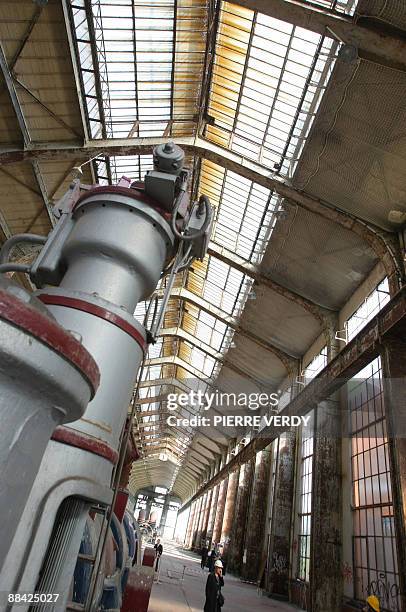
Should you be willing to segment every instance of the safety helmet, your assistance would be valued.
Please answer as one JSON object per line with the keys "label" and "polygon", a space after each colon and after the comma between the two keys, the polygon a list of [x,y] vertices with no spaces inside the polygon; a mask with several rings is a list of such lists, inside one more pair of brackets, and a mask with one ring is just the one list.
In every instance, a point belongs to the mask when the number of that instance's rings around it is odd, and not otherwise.
{"label": "safety helmet", "polygon": [[374,595],[369,595],[366,601],[367,603],[374,611],[379,612],[380,610],[380,604],[378,598]]}
{"label": "safety helmet", "polygon": [[223,568],[223,564],[221,560],[216,560],[214,564],[214,568],[215,567]]}

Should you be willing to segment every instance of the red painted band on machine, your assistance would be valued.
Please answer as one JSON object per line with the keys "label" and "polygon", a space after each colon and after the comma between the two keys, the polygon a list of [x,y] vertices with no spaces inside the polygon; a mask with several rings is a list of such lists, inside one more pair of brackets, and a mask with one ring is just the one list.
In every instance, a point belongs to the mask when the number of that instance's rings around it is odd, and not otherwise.
{"label": "red painted band on machine", "polygon": [[40,294],[38,297],[42,302],[48,305],[62,306],[82,311],[102,319],[116,326],[129,335],[140,345],[141,348],[145,353],[147,346],[146,342],[140,332],[128,322],[124,319],[116,314],[102,307],[80,299],[57,295],[47,294]]}
{"label": "red painted band on machine", "polygon": [[100,382],[100,375],[98,367],[92,356],[76,338],[50,318],[28,304],[5,292],[0,291],[0,318],[23,330],[59,354],[74,365],[87,379],[92,389],[92,398],[95,394]]}
{"label": "red painted band on machine", "polygon": [[97,186],[81,195],[73,206],[73,211],[88,198],[94,195],[101,194],[114,194],[112,195],[120,194],[135,200],[139,200],[145,203],[155,210],[168,222],[172,217],[171,213],[163,209],[158,203],[139,188],[128,188],[116,186]]}
{"label": "red painted band on machine", "polygon": [[105,442],[72,429],[62,426],[58,426],[51,437],[52,440],[78,448],[104,458],[114,465],[118,462],[119,455],[117,451]]}

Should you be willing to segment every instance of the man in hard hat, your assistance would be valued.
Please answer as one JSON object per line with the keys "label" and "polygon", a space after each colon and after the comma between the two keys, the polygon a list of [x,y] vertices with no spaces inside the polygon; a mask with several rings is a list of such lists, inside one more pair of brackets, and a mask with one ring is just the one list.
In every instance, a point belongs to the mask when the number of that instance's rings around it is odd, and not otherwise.
{"label": "man in hard hat", "polygon": [[367,597],[366,602],[367,605],[363,608],[363,612],[380,612],[380,604],[378,599],[375,595],[371,595]]}
{"label": "man in hard hat", "polygon": [[216,560],[214,564],[214,571],[209,574],[207,579],[205,592],[206,596],[206,599],[204,607],[204,612],[221,612],[221,608],[224,603],[224,598],[221,592],[221,587],[224,586],[224,580],[222,576],[223,565],[220,560]]}

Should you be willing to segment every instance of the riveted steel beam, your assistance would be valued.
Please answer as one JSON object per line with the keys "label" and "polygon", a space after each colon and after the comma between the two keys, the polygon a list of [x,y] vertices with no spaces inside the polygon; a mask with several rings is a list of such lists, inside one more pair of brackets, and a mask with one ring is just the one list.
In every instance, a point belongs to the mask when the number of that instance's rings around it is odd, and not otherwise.
{"label": "riveted steel beam", "polygon": [[[404,267],[399,248],[394,235],[342,210],[336,206],[316,198],[294,187],[282,178],[271,173],[269,169],[238,154],[216,145],[205,139],[196,137],[179,138],[171,139],[185,150],[186,154],[206,159],[276,192],[288,201],[294,202],[298,206],[341,226],[362,238],[371,248],[384,265],[387,275],[392,281],[393,285],[399,286],[405,275]],[[145,138],[92,140],[82,146],[66,143],[43,143],[33,145],[27,149],[20,148],[0,151],[0,165],[33,159],[61,160],[82,158],[89,159],[97,155],[114,156],[149,154],[157,144],[165,143],[165,138]]]}
{"label": "riveted steel beam", "polygon": [[[297,357],[290,355],[270,342],[261,338],[249,330],[243,327],[237,319],[214,305],[209,303],[203,298],[195,294],[184,288],[177,288],[171,290],[171,298],[177,298],[193,305],[212,316],[239,333],[239,335],[245,337],[262,348],[274,354],[283,364],[290,375],[296,372],[298,362]],[[238,367],[231,364],[231,367]]]}

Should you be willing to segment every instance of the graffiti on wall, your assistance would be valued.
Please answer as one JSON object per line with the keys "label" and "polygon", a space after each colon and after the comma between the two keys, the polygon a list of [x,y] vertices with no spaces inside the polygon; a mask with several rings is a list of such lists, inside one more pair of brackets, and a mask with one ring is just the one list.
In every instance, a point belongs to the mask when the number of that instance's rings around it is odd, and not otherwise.
{"label": "graffiti on wall", "polygon": [[380,601],[381,606],[394,612],[398,612],[400,609],[400,603],[399,599],[400,593],[399,585],[397,583],[391,582],[386,573],[379,573],[379,577],[375,580],[371,581],[367,586],[367,591],[368,595],[376,595]]}
{"label": "graffiti on wall", "polygon": [[344,582],[348,584],[352,583],[353,581],[353,571],[351,565],[347,562],[345,562],[343,566],[342,573]]}

